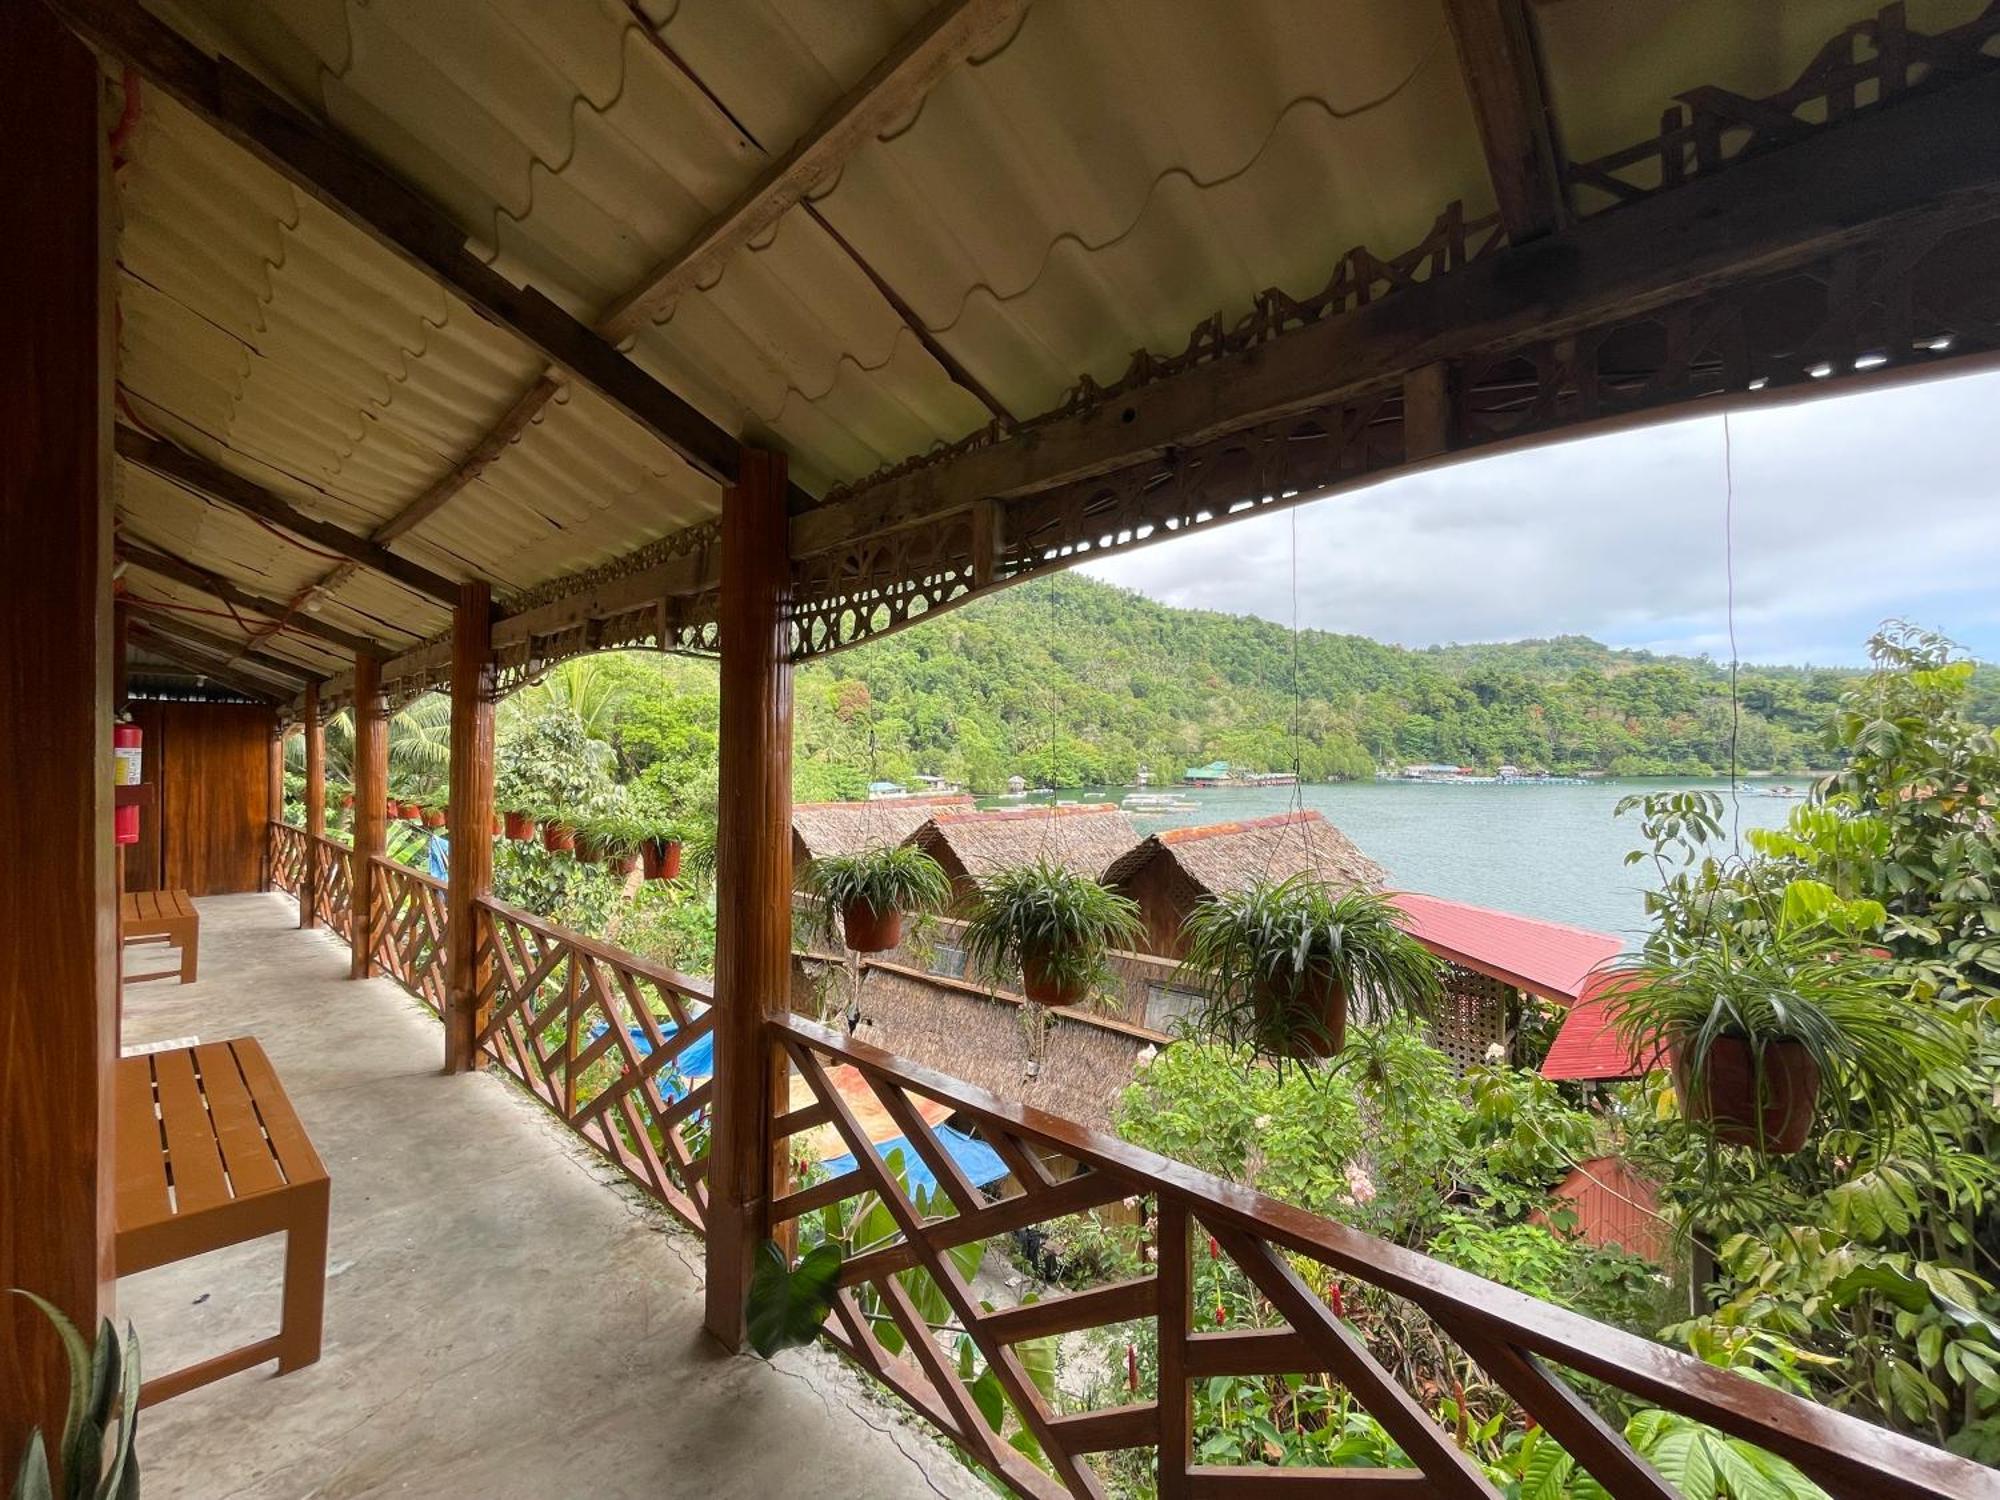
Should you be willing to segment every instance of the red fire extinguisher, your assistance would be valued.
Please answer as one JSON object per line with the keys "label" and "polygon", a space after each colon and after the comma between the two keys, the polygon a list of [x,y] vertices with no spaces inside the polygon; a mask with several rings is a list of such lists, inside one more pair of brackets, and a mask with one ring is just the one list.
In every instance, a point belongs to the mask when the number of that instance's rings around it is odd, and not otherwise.
{"label": "red fire extinguisher", "polygon": [[[114,725],[113,744],[115,765],[114,786],[139,786],[142,780],[142,734],[139,726],[126,719]],[[123,845],[137,844],[139,838],[139,806],[133,805],[116,807],[116,843]]]}

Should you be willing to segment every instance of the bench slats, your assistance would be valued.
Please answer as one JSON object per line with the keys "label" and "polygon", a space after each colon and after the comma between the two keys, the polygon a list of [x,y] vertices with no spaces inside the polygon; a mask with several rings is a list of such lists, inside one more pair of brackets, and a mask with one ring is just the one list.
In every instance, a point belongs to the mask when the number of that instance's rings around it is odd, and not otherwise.
{"label": "bench slats", "polygon": [[243,1037],[229,1042],[251,1095],[257,1100],[271,1149],[287,1183],[294,1184],[327,1177],[327,1173],[260,1044],[253,1038]]}
{"label": "bench slats", "polygon": [[118,1216],[121,1226],[157,1223],[171,1214],[159,1126],[155,1111],[153,1077],[148,1057],[122,1059],[117,1069],[116,1139]]}
{"label": "bench slats", "polygon": [[235,1055],[229,1043],[208,1043],[193,1049],[207,1103],[211,1124],[219,1144],[233,1197],[242,1197],[282,1186],[284,1180],[265,1135],[256,1107],[240,1073]]}
{"label": "bench slats", "polygon": [[167,1163],[174,1190],[176,1218],[200,1213],[228,1202],[230,1195],[219,1148],[200,1094],[191,1054],[183,1049],[152,1055],[167,1143]]}

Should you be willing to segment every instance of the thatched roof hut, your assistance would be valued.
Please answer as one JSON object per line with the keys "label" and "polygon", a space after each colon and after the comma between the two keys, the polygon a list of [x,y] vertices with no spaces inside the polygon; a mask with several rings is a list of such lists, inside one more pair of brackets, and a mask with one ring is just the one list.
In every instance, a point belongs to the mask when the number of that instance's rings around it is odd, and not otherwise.
{"label": "thatched roof hut", "polygon": [[925,850],[944,867],[958,895],[969,895],[975,882],[999,872],[1032,863],[1044,857],[1095,878],[1137,841],[1138,834],[1129,816],[1114,803],[1018,808],[936,814],[916,829],[907,841]]}
{"label": "thatched roof hut", "polygon": [[976,804],[969,794],[958,794],[795,804],[792,810],[794,872],[820,856],[853,854],[867,848],[892,846],[903,841],[929,818],[943,810],[972,810]]}
{"label": "thatched roof hut", "polygon": [[1356,886],[1381,887],[1388,879],[1386,872],[1322,815],[1309,809],[1258,819],[1165,830],[1126,850],[1104,870],[1104,882],[1139,902],[1150,952],[1180,958],[1180,929],[1187,915],[1204,896],[1240,890],[1260,879],[1279,880],[1309,871],[1337,890]]}

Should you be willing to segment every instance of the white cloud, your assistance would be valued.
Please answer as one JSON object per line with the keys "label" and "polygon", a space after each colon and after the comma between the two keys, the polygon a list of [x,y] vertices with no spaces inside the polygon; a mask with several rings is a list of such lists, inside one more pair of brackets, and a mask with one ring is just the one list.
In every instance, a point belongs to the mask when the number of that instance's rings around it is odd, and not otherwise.
{"label": "white cloud", "polygon": [[[1086,565],[1085,571],[1173,604],[1291,621],[1294,515],[1300,624],[1415,645],[1580,633],[1621,645],[1728,656],[1723,421],[1716,415],[1468,462]],[[2000,375],[1980,375],[1737,413],[1731,419],[1736,636],[1744,660],[1858,663],[1866,635],[1884,616],[1903,615],[1947,632],[1984,657],[2000,656],[2000,505],[1994,502],[1994,414],[2000,403]]]}

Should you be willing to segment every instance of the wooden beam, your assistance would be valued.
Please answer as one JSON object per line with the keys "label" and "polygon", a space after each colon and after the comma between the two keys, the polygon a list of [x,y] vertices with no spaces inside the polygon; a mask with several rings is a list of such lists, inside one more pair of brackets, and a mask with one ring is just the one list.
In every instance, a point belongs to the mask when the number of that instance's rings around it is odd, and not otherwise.
{"label": "wooden beam", "polygon": [[910,111],[958,62],[1005,36],[1026,8],[1026,0],[940,0],[914,29],[745,190],[683,246],[654,269],[636,290],[609,309],[597,326],[607,337],[620,341],[653,320],[678,297],[718,269],[724,260],[769,228],[821,183],[834,175],[853,153]]}
{"label": "wooden beam", "polygon": [[245,642],[238,642],[186,624],[148,612],[142,604],[131,605],[133,626],[156,638],[166,639],[220,661],[237,664],[266,675],[289,680],[288,693],[295,693],[318,675],[304,665],[257,648]]}
{"label": "wooden beam", "polygon": [[[111,749],[110,410],[113,307],[101,73],[94,59],[35,4],[0,4],[0,242],[9,246],[8,293],[0,302],[0,532],[0,827],[9,830],[0,888],[7,938],[0,948],[0,1285],[47,1297],[91,1338],[113,1302],[113,1069],[117,1053],[116,904]],[[23,1297],[0,1293],[0,1474],[12,1484],[31,1428],[40,1427],[57,1464],[68,1393],[67,1364],[55,1328]]]}
{"label": "wooden beam", "polygon": [[383,651],[382,643],[326,624],[288,605],[244,590],[230,581],[182,559],[140,544],[120,539],[116,553],[131,565],[196,590],[222,601],[285,624],[284,628],[315,637],[353,653]]}
{"label": "wooden beam", "polygon": [[251,698],[273,703],[282,700],[293,690],[294,684],[275,683],[239,666],[213,660],[205,652],[145,629],[143,622],[135,622],[135,641],[145,649],[176,663],[191,672],[215,680]]}
{"label": "wooden beam", "polygon": [[384,576],[420,594],[448,605],[456,602],[458,583],[393,552],[377,542],[303,513],[283,499],[218,464],[173,445],[121,425],[115,434],[118,456],[168,478],[207,499],[268,522]]}
{"label": "wooden beam", "polygon": [[656,435],[698,471],[725,483],[735,475],[736,441],[717,424],[532,287],[516,287],[469,250],[465,230],[436,206],[316,119],[304,115],[230,59],[212,57],[133,0],[44,0],[85,40],[124,63],[319,202],[435,281],[482,317],[511,334]]}
{"label": "wooden beam", "polygon": [[546,374],[530,387],[460,463],[374,532],[373,541],[385,544],[415,528],[476,480],[513,443],[554,396],[561,382]]}
{"label": "wooden beam", "polygon": [[1560,229],[1570,219],[1543,81],[1534,18],[1529,0],[1446,0],[1446,12],[1499,208],[1510,242],[1518,245]]}
{"label": "wooden beam", "polygon": [[2000,212],[2000,75],[1989,74],[1866,112],[1786,148],[1772,150],[1522,246],[1508,249],[1242,352],[1195,366],[1074,415],[1048,417],[1010,438],[896,475],[792,520],[794,558],[838,549],[896,527],[933,522],[984,498],[1018,496],[1156,458],[1165,451],[1287,414],[1394,385],[1412,368],[1639,312],[1710,286],[1786,269],[1918,218],[1941,224],[1973,223]]}
{"label": "wooden beam", "polygon": [[380,685],[380,658],[369,654],[356,656],[353,671],[352,844],[353,857],[350,916],[350,978],[363,979],[372,973],[374,937],[381,914],[375,910],[376,885],[371,857],[386,853],[386,826],[388,716]]}
{"label": "wooden beam", "polygon": [[325,828],[324,725],[321,717],[317,683],[309,683],[305,689],[302,728],[305,743],[304,782],[305,855],[298,893],[300,928],[314,928],[318,922],[317,903],[319,876],[319,839]]}
{"label": "wooden beam", "polygon": [[447,945],[448,972],[445,1016],[445,1073],[474,1071],[481,1065],[477,1038],[483,1027],[479,902],[491,892],[493,856],[491,825],[494,803],[494,716],[491,600],[489,585],[482,581],[465,583],[454,617],[451,694],[449,798],[450,816]]}
{"label": "wooden beam", "polygon": [[754,1252],[769,1231],[769,1203],[785,1194],[785,1147],[773,1138],[772,1122],[785,1097],[789,1066],[765,1032],[766,1017],[789,1009],[792,924],[791,797],[793,692],[789,645],[791,570],[781,544],[787,514],[784,457],[746,449],[739,484],[725,496],[722,539],[723,579],[719,619],[721,646],[717,910],[714,1129],[710,1153],[705,1328],[732,1352],[743,1347],[746,1297]]}

